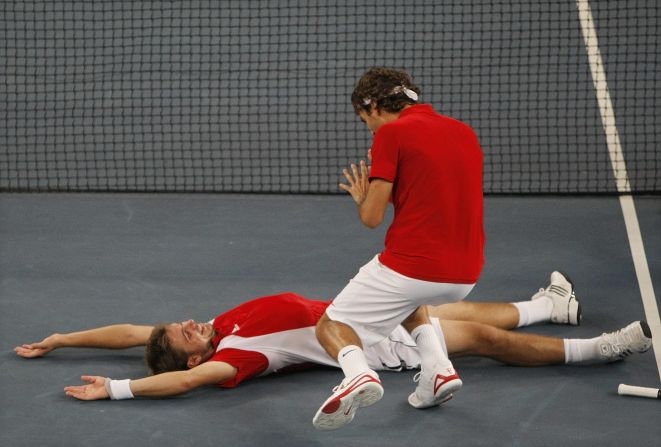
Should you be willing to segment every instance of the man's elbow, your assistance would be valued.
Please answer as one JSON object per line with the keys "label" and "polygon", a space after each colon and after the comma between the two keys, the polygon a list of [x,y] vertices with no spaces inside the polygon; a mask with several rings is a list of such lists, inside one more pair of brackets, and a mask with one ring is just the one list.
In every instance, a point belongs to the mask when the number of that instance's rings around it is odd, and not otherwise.
{"label": "man's elbow", "polygon": [[383,216],[361,216],[361,220],[364,225],[371,229],[374,229],[378,227],[383,221]]}
{"label": "man's elbow", "polygon": [[184,377],[179,383],[179,387],[181,392],[188,392],[200,387],[205,384],[199,378],[189,374]]}
{"label": "man's elbow", "polygon": [[130,324],[122,325],[125,343],[129,346],[143,346],[147,344],[151,330],[145,330],[145,327]]}

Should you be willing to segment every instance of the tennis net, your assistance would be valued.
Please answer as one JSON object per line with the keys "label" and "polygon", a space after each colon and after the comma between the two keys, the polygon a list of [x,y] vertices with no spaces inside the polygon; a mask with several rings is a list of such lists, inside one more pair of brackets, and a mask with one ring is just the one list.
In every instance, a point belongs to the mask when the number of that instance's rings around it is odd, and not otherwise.
{"label": "tennis net", "polygon": [[[432,104],[438,111],[469,123],[479,135],[485,158],[484,188],[488,194],[617,193],[604,130],[575,2],[514,0],[392,1],[150,1],[17,1],[5,0],[0,8],[0,191],[108,191],[337,193],[342,168],[366,155],[371,136],[353,113],[349,98],[356,80],[370,66],[389,66],[408,70],[422,90],[422,101]],[[603,0],[590,2],[614,110],[619,135],[633,193],[661,193],[660,113],[659,16],[657,0]]]}

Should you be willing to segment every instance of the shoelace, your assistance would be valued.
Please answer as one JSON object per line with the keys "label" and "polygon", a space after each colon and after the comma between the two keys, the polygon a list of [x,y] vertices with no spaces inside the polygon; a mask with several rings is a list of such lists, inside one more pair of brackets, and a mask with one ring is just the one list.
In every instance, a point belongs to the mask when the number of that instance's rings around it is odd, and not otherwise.
{"label": "shoelace", "polygon": [[603,333],[602,336],[607,343],[601,345],[600,349],[603,354],[607,355],[611,352],[621,359],[634,353],[628,345],[633,342],[630,335],[620,330],[613,333]]}
{"label": "shoelace", "polygon": [[338,390],[346,387],[347,385],[348,384],[344,382],[350,381],[349,378],[344,378],[340,384],[332,388],[332,392],[334,393]]}
{"label": "shoelace", "polygon": [[346,378],[342,380],[342,381],[339,385],[335,386],[332,388],[332,392],[334,393],[338,390],[346,387],[346,383],[344,382],[347,380]]}
{"label": "shoelace", "polygon": [[[422,370],[421,370],[415,374],[413,378],[413,381],[417,383],[418,382],[419,382],[421,378]],[[456,373],[456,371],[453,371],[453,373]],[[449,370],[448,372],[450,372]]]}

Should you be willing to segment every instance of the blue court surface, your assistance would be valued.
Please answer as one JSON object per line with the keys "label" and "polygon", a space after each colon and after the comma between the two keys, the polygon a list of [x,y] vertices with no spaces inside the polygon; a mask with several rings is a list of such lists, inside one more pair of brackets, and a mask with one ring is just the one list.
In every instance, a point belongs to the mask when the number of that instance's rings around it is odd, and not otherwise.
{"label": "blue court surface", "polygon": [[[421,89],[421,102],[470,125],[479,137],[484,157],[486,266],[468,301],[527,301],[558,269],[571,276],[584,313],[581,326],[537,325],[520,331],[569,338],[595,337],[641,319],[649,319],[660,354],[658,310],[661,287],[661,90],[658,42],[661,17],[658,0],[501,0],[311,2],[262,0],[171,2],[150,1],[4,0],[0,12],[0,446],[322,446],[343,447],[366,446],[660,446],[661,404],[659,400],[617,396],[618,383],[659,388],[661,358],[651,351],[614,364],[593,366],[511,367],[482,357],[455,360],[465,387],[443,406],[421,412],[407,404],[415,372],[381,373],[386,395],[377,405],[360,410],[354,422],[335,432],[318,432],[311,425],[316,410],[342,378],[340,370],[322,368],[255,379],[230,390],[210,386],[175,398],[80,402],[64,395],[64,386],[80,384],[81,374],[137,379],[148,374],[141,348],[116,351],[61,349],[33,361],[17,357],[12,348],[50,335],[123,322],[145,324],[193,319],[205,321],[252,298],[288,291],[319,299],[332,299],[367,261],[381,251],[388,222],[375,231],[361,226],[352,200],[337,189],[343,167],[364,158],[373,138],[355,114],[350,99],[355,83],[369,67],[384,66],[407,70]],[[641,294],[632,252],[618,194],[633,194],[653,289]]]}
{"label": "blue court surface", "polygon": [[[331,299],[367,260],[382,248],[384,230],[369,230],[360,225],[350,198],[339,196],[83,194],[5,194],[0,197],[0,293],[1,385],[0,446],[224,445],[321,446],[459,445],[474,446],[624,445],[656,446],[661,435],[661,406],[657,400],[617,396],[618,383],[659,387],[659,373],[652,351],[615,364],[594,366],[510,367],[488,359],[464,358],[454,362],[466,384],[453,400],[439,408],[423,411],[412,409],[405,401],[413,386],[413,372],[381,374],[386,392],[382,402],[360,411],[352,424],[336,432],[318,432],[310,424],[314,412],[341,378],[341,371],[326,368],[254,379],[230,390],[207,387],[173,399],[80,402],[63,395],[63,386],[77,384],[82,373],[132,379],[147,374],[140,348],[116,351],[73,349],[56,351],[41,359],[26,360],[14,355],[13,346],[42,339],[53,332],[68,332],[117,322],[152,323],[190,318],[204,320],[251,298],[288,290],[314,298]],[[528,299],[538,288],[546,285],[550,271],[560,269],[570,273],[583,306],[583,323],[577,327],[549,325],[529,327],[525,331],[564,337],[592,337],[645,317],[619,203],[616,197],[486,197],[487,261],[481,280],[468,299],[478,301],[512,301]],[[637,196],[635,200],[655,291],[661,290],[661,201],[658,196]]]}

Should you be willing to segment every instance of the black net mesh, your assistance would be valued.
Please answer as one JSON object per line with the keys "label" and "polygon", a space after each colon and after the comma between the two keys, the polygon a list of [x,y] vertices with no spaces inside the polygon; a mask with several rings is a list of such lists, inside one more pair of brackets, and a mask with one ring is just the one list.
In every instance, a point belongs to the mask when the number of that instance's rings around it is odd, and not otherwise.
{"label": "black net mesh", "polygon": [[[353,113],[349,98],[355,82],[369,66],[384,65],[408,70],[422,89],[422,101],[433,104],[438,111],[470,123],[478,133],[485,153],[485,193],[610,193],[617,192],[575,1],[482,0],[426,1],[183,1],[4,1],[0,8],[0,191],[124,191],[336,193],[342,167],[365,156],[371,136]],[[590,2],[633,192],[660,192],[661,185],[659,49],[659,17],[657,0],[619,1]]]}

